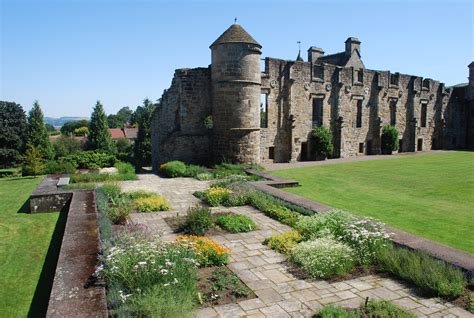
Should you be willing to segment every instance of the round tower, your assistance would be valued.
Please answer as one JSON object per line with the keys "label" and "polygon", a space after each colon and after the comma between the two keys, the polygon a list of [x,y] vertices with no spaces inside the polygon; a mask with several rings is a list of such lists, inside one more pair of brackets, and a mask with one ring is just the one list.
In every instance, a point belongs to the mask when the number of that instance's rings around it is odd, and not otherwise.
{"label": "round tower", "polygon": [[260,63],[261,45],[238,24],[233,24],[210,46],[212,53],[211,75],[212,85],[213,142],[214,158],[219,161],[227,161],[241,163],[260,163],[260,100],[261,86]]}

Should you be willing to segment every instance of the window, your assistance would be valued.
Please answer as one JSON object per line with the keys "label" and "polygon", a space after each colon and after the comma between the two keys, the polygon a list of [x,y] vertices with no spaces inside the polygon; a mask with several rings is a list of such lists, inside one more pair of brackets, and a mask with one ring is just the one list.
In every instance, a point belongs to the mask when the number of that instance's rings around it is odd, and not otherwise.
{"label": "window", "polygon": [[356,124],[356,128],[358,128],[362,127],[362,100],[357,100],[357,107]]}
{"label": "window", "polygon": [[390,124],[391,126],[395,126],[396,124],[396,105],[397,101],[395,100],[391,100],[390,103]]}
{"label": "window", "polygon": [[270,160],[274,160],[274,147],[269,147],[269,158]]}
{"label": "window", "polygon": [[323,99],[321,98],[313,98],[312,112],[312,118],[313,126],[316,127],[322,126],[323,122]]}
{"label": "window", "polygon": [[430,79],[423,79],[422,85],[422,89],[429,90],[430,88]]}
{"label": "window", "polygon": [[260,110],[261,128],[268,128],[268,94],[260,94]]}
{"label": "window", "polygon": [[354,70],[354,82],[361,83],[363,83],[363,70],[361,69],[359,70]]}
{"label": "window", "polygon": [[390,85],[398,86],[399,84],[399,73],[393,73],[395,74],[390,73]]}
{"label": "window", "polygon": [[359,143],[359,153],[364,153],[364,143]]}
{"label": "window", "polygon": [[419,138],[421,139],[418,139],[417,144],[417,151],[422,151],[423,149],[423,139]]}
{"label": "window", "polygon": [[403,143],[403,139],[399,139],[399,143],[398,152],[403,152],[403,147],[402,149]]}
{"label": "window", "polygon": [[426,127],[427,125],[427,103],[422,103],[421,108],[420,125],[422,127]]}
{"label": "window", "polygon": [[322,65],[314,65],[313,71],[314,79],[320,81],[324,81],[324,66]]}

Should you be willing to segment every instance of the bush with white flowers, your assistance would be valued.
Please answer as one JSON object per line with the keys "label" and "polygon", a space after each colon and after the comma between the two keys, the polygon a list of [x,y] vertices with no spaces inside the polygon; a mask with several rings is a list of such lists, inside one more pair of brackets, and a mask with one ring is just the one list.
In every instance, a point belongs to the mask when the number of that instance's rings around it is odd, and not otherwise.
{"label": "bush with white flowers", "polygon": [[328,237],[325,237],[297,244],[291,251],[290,256],[291,260],[301,265],[312,277],[319,278],[329,278],[333,276],[340,275],[350,272],[354,267],[353,251],[352,248],[345,244]]}

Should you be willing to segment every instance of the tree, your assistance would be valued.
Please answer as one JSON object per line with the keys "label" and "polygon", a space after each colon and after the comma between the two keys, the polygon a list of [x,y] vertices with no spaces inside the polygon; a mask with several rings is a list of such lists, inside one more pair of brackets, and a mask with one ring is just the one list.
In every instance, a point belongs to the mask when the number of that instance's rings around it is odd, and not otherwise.
{"label": "tree", "polygon": [[61,128],[60,130],[62,134],[73,134],[75,129],[77,129],[83,127],[88,127],[89,123],[87,120],[78,120],[80,121],[75,121],[65,122]]}
{"label": "tree", "polygon": [[56,130],[54,126],[50,124],[46,123],[45,122],[45,126],[48,133],[55,132]]}
{"label": "tree", "polygon": [[43,113],[39,104],[38,101],[34,101],[33,107],[29,112],[27,128],[28,136],[27,140],[30,145],[38,149],[44,159],[52,159],[54,156],[54,151],[49,139],[48,133],[45,125]]}
{"label": "tree", "polygon": [[114,151],[114,147],[108,127],[107,118],[102,105],[98,100],[93,111],[89,125],[88,148],[92,150],[99,150],[107,153],[111,153]]}
{"label": "tree", "polygon": [[313,144],[313,148],[316,156],[319,159],[325,159],[331,156],[333,152],[332,135],[329,129],[323,126],[314,128],[311,134]]}
{"label": "tree", "polygon": [[382,153],[385,154],[392,154],[392,151],[394,151],[398,150],[399,141],[398,140],[398,136],[399,134],[397,129],[393,126],[389,125],[385,125],[382,130],[381,143]]}
{"label": "tree", "polygon": [[81,127],[74,130],[74,135],[77,136],[85,136],[89,134],[89,130],[88,127]]}
{"label": "tree", "polygon": [[109,128],[121,128],[126,124],[130,122],[133,112],[128,106],[127,107],[123,107],[118,111],[116,115],[112,114],[108,116],[108,122]]}
{"label": "tree", "polygon": [[134,149],[135,166],[138,168],[145,166],[149,166],[151,163],[151,123],[154,110],[155,106],[149,99],[145,99],[142,106],[138,106],[135,115],[137,122],[138,130],[137,139],[135,140]]}
{"label": "tree", "polygon": [[0,167],[9,167],[13,166],[21,161],[21,154],[23,154],[26,146],[25,141],[27,133],[26,115],[21,105],[14,103],[15,102],[0,101]]}
{"label": "tree", "polygon": [[22,169],[22,175],[27,176],[31,175],[35,176],[37,175],[41,175],[45,169],[45,165],[44,165],[41,151],[36,147],[29,143],[25,154]]}
{"label": "tree", "polygon": [[61,135],[53,144],[55,151],[56,158],[59,158],[64,157],[68,155],[76,153],[82,150],[80,141],[76,140],[70,135]]}

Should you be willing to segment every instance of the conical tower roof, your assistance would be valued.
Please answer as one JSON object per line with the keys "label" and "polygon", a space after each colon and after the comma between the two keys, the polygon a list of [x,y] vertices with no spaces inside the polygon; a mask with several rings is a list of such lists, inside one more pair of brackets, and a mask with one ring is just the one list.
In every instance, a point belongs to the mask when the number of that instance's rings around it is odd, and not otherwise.
{"label": "conical tower roof", "polygon": [[229,27],[226,31],[213,42],[210,47],[220,44],[229,43],[242,43],[255,44],[261,48],[262,46],[240,25],[235,23]]}

